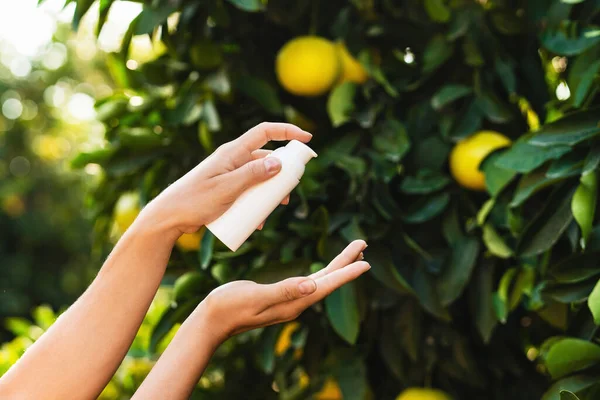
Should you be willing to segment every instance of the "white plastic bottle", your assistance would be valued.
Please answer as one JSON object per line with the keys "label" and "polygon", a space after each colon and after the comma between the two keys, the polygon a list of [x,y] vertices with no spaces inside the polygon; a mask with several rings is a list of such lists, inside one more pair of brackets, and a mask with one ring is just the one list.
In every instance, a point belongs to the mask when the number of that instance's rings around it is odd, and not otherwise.
{"label": "white plastic bottle", "polygon": [[285,146],[277,149],[267,156],[280,158],[282,166],[280,171],[277,175],[246,190],[223,215],[207,225],[208,229],[231,250],[235,252],[273,211],[281,202],[298,184],[305,170],[305,166],[312,158],[317,157],[316,153],[305,144],[296,140],[292,140]]}

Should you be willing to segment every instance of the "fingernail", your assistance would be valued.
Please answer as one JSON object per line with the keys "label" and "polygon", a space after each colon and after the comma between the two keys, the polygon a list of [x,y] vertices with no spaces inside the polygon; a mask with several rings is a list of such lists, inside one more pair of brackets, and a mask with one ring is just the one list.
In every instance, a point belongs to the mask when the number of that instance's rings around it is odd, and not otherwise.
{"label": "fingernail", "polygon": [[280,162],[276,157],[268,157],[264,159],[264,164],[267,172],[271,173],[274,172],[278,171],[280,168],[281,163]]}
{"label": "fingernail", "polygon": [[308,295],[312,293],[316,290],[316,283],[312,280],[307,280],[299,284],[299,290],[300,294],[304,295]]}

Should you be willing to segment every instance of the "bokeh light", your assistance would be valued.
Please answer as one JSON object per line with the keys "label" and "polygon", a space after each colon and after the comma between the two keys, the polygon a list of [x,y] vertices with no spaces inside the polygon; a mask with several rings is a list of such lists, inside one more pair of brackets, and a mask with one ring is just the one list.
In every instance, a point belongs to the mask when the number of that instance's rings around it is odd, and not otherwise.
{"label": "bokeh light", "polygon": [[10,172],[16,177],[20,177],[25,176],[30,173],[31,165],[28,159],[22,156],[17,156],[10,161],[9,168]]}
{"label": "bokeh light", "polygon": [[23,106],[21,101],[15,98],[9,98],[3,102],[2,107],[2,114],[7,118],[13,120],[18,119],[22,114],[23,110]]}

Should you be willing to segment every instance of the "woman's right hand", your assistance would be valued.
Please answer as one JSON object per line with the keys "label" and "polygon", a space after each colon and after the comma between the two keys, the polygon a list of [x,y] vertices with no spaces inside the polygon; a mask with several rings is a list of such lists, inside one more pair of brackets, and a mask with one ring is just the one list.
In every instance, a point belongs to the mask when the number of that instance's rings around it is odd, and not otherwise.
{"label": "woman's right hand", "polygon": [[[293,125],[285,123],[261,123],[238,138],[221,146],[212,154],[193,169],[166,189],[150,203],[141,213],[146,216],[146,220],[180,234],[196,232],[201,226],[209,223],[223,214],[246,189],[277,174],[281,168],[281,162],[275,157],[265,157],[270,151],[260,149],[271,140],[297,140],[305,143],[311,140],[312,135]],[[287,204],[287,197],[282,203]]]}
{"label": "woman's right hand", "polygon": [[295,319],[310,306],[320,301],[340,287],[354,280],[371,268],[368,262],[363,260],[363,252],[368,245],[362,240],[356,240],[351,243],[323,269],[306,277],[292,277],[273,284],[260,284],[250,281],[234,281],[221,286],[212,291],[200,304],[194,313],[201,314],[202,325],[211,336],[211,342],[216,346],[233,335],[257,328],[285,322]]}

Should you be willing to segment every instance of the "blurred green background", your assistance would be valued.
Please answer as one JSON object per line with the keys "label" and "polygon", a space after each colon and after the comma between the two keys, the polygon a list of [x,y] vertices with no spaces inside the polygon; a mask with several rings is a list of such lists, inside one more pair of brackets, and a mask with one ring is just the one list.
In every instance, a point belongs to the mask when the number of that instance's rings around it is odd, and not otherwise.
{"label": "blurred green background", "polygon": [[[261,121],[288,121],[315,133],[311,145],[320,155],[310,165],[289,206],[281,209],[233,255],[207,231],[184,237],[174,250],[164,282],[125,361],[100,398],[129,399],[183,320],[210,289],[235,279],[271,281],[320,269],[349,241],[362,237],[370,242],[366,257],[373,267],[367,276],[333,294],[292,323],[253,331],[231,339],[219,349],[193,395],[197,399],[439,400],[452,399],[597,399],[600,395],[600,226],[596,212],[600,138],[600,0],[175,0],[129,1],[115,0],[0,0],[0,343],[0,376],[88,285],[119,236],[147,201],[221,145]],[[303,48],[289,45],[309,34]]]}

